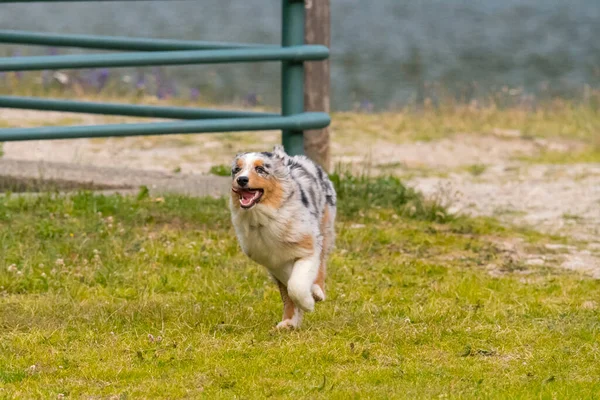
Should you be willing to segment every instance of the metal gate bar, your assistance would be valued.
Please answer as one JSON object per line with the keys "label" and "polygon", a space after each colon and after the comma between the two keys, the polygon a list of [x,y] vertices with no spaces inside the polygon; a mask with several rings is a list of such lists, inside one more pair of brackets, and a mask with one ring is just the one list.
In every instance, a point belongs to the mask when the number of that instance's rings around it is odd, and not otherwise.
{"label": "metal gate bar", "polygon": [[0,141],[12,141],[35,140],[87,138],[134,136],[171,134],[202,133],[237,131],[276,130],[281,129],[295,131],[299,131],[327,126],[330,121],[329,115],[325,113],[310,112],[287,116],[225,119],[198,120],[170,122],[160,122],[136,124],[119,124],[84,126],[21,128],[0,129]]}
{"label": "metal gate bar", "polygon": [[86,35],[78,34],[58,34],[42,32],[33,32],[10,30],[0,30],[0,43],[64,47],[72,47],[107,50],[142,51],[166,51],[189,50],[204,50],[238,48],[265,47],[278,47],[274,45],[253,44],[179,40],[154,38],[139,38],[111,36]]}
{"label": "metal gate bar", "polygon": [[292,64],[297,64],[301,66],[303,61],[316,60],[322,60],[328,57],[328,50],[325,46],[313,45],[292,46],[294,47],[272,48],[261,48],[183,51],[149,52],[73,55],[42,56],[24,57],[6,57],[0,58],[0,71],[25,71],[68,68],[69,69],[111,67],[130,67],[149,66],[228,63],[278,61],[288,61]]}
{"label": "metal gate bar", "polygon": [[278,116],[278,114],[272,113],[205,109],[186,107],[152,106],[117,103],[84,102],[65,100],[47,99],[32,97],[0,96],[0,108],[8,108],[79,113],[154,118],[179,119],[211,119],[234,118],[271,117]]}
{"label": "metal gate bar", "polygon": [[[163,122],[138,124],[117,124],[92,126],[53,127],[0,129],[0,141],[148,135],[255,130],[282,130],[282,141],[289,154],[304,154],[303,130],[324,128],[331,122],[327,113],[304,113],[304,62],[324,60],[330,55],[326,46],[304,44],[305,5],[303,0],[282,0],[282,46],[250,44],[203,42],[161,39],[110,37],[87,35],[70,35],[4,30],[0,30],[0,43],[88,48],[88,49],[136,51],[123,53],[22,57],[10,57],[0,58],[0,71],[31,71],[35,70],[125,67],[278,61],[282,63],[281,98],[281,115],[266,113],[193,109],[181,107],[169,107],[83,102],[69,100],[41,99],[26,97],[0,96],[0,107],[159,118],[191,119],[191,121]],[[104,1],[114,0],[0,0],[0,5],[6,3],[34,3]],[[146,0],[118,0],[123,1],[150,1]]]}

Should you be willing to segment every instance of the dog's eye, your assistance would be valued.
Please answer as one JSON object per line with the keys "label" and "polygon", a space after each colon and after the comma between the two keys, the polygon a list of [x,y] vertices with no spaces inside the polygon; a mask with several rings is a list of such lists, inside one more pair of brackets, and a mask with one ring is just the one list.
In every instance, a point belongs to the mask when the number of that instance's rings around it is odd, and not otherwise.
{"label": "dog's eye", "polygon": [[258,166],[255,168],[256,172],[263,174],[266,174],[266,170],[262,167],[260,166]]}
{"label": "dog's eye", "polygon": [[241,168],[237,167],[233,169],[232,170],[232,175],[235,175],[241,171]]}

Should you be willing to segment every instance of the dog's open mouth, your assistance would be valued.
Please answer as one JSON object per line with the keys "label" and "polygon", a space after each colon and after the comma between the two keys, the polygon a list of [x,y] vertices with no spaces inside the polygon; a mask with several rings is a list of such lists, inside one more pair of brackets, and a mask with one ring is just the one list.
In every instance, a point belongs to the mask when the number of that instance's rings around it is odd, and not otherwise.
{"label": "dog's open mouth", "polygon": [[240,204],[242,208],[248,209],[252,207],[258,203],[264,192],[262,189],[243,189],[232,189],[239,197]]}

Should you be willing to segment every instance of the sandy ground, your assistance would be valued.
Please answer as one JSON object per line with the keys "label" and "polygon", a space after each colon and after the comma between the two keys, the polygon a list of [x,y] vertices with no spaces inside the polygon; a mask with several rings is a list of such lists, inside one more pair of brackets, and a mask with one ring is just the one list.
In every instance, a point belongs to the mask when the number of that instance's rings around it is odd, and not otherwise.
{"label": "sandy ground", "polygon": [[[532,227],[539,231],[568,237],[575,244],[549,249],[551,254],[527,254],[520,252],[518,243],[502,243],[505,249],[518,255],[531,265],[560,265],[565,268],[578,270],[600,279],[600,164],[583,164],[549,165],[518,161],[519,157],[536,155],[545,150],[568,152],[578,150],[582,145],[576,142],[525,139],[515,132],[500,131],[488,136],[466,134],[431,142],[395,143],[370,137],[364,141],[344,143],[334,130],[333,162],[350,163],[360,170],[368,169],[375,173],[393,173],[403,175],[408,183],[430,196],[449,201],[454,211],[474,215],[493,216],[506,223]],[[227,164],[237,151],[252,149],[267,149],[279,140],[279,134],[271,132],[260,132],[251,134],[202,135],[89,140],[14,142],[4,144],[5,159],[57,161],[80,164],[142,169],[167,172],[178,171],[189,174],[205,174],[213,165]],[[10,125],[23,126],[23,120],[32,125],[65,118],[65,114],[26,112],[13,110],[0,110],[0,120]],[[77,123],[98,123],[103,117],[78,117]]]}

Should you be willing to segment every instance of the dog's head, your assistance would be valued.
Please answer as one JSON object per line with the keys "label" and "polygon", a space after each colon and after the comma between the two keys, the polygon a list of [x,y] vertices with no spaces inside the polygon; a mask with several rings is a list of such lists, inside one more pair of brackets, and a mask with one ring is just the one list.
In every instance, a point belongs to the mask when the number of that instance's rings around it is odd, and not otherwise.
{"label": "dog's head", "polygon": [[284,181],[288,174],[284,161],[287,156],[280,146],[276,146],[273,152],[255,152],[238,154],[235,158],[232,164],[232,204],[243,209],[250,209],[259,204],[275,208],[279,208],[283,200],[284,190]]}

